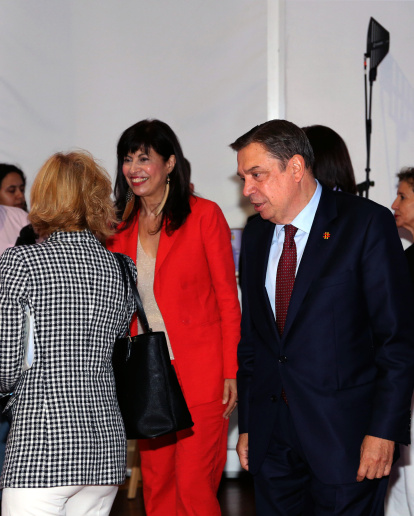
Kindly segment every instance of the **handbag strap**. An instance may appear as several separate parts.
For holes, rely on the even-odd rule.
[[[124,284],[127,293],[128,281],[132,291],[137,307],[137,315],[146,334],[147,333],[151,333],[152,329],[150,328],[146,314],[135,282],[130,269],[126,263],[123,254],[119,253],[113,253],[120,266]]]

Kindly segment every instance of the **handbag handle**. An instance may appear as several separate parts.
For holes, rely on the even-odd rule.
[[[123,254],[119,253],[113,253],[120,266],[124,284],[126,292],[127,292],[128,281],[129,282],[137,307],[137,315],[146,334],[147,333],[151,333],[152,329],[150,328],[146,314],[135,282],[132,275],[131,271],[129,267],[125,262]]]

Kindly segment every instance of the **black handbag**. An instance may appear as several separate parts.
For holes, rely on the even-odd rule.
[[[145,332],[144,334],[117,339],[114,346],[112,362],[115,378],[118,402],[125,425],[127,439],[155,438],[173,432],[190,428],[194,425],[174,369],[170,359],[166,339],[164,332],[153,332],[150,327],[133,277],[121,254],[114,253],[122,272],[126,293],[129,282],[137,304],[137,315]]]

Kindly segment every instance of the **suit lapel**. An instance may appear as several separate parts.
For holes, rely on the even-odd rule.
[[[138,223],[139,217],[137,215],[134,221],[121,235],[123,236],[125,244],[124,252],[130,256],[134,261],[135,264],[137,260],[138,229]]]
[[[155,276],[159,270],[166,258],[176,240],[179,233],[180,233],[180,229],[173,232],[171,236],[167,236],[165,229],[165,223],[161,229],[160,240],[159,245],[157,253],[155,269]]]
[[[175,241],[180,230],[176,230],[171,236],[168,236],[165,231],[165,225],[163,225],[160,235],[160,240],[156,258],[155,275],[163,263]],[[139,211],[133,224],[125,230],[123,237],[125,242],[125,251],[136,263],[137,255],[137,250],[139,230]]]
[[[269,257],[272,241],[275,229],[275,225],[267,220],[262,222],[263,231],[259,236],[254,251],[257,255],[257,265],[255,279],[254,283],[257,294],[257,304],[258,310],[254,310],[259,314],[263,314],[264,318],[267,323],[274,338],[278,342],[281,340],[276,326],[274,314],[270,303],[265,284]],[[264,327],[264,334],[268,333]]]
[[[160,240],[157,255],[155,269],[155,276],[158,273],[174,244],[180,234],[182,235],[184,230],[183,226],[173,232],[170,237],[165,230],[165,220],[161,229]],[[190,196],[190,206],[192,211],[194,205],[197,201],[197,197]],[[191,218],[191,213],[187,216]]]
[[[262,255],[263,262],[259,268],[262,273],[261,282],[260,284],[262,288],[262,294],[264,298],[267,309],[267,311],[271,314],[271,318],[274,319],[273,311],[272,310],[265,285],[266,279],[267,269],[270,251],[273,237],[275,229],[275,225],[271,223],[267,224],[265,237],[263,240],[263,248],[259,250],[261,257]]]
[[[335,196],[328,188],[323,187],[322,194],[300,264],[294,285],[287,315],[283,336],[284,339],[291,328],[312,282],[314,278],[318,276],[325,266],[326,261],[329,259],[329,238],[324,240],[324,234],[331,232],[332,221],[337,217],[337,210]]]

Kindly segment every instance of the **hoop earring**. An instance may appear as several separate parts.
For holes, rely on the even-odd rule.
[[[170,185],[170,178],[168,173],[167,177],[165,191],[162,199],[159,205],[154,213],[156,217],[157,216],[160,215],[166,203],[169,193],[170,188],[169,183]]]
[[[135,196],[131,188],[129,186],[129,188],[126,195],[126,204],[123,215],[122,216],[122,221],[123,221],[127,220],[131,213],[134,207],[135,201]]]

